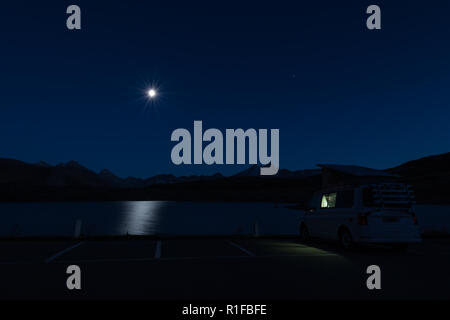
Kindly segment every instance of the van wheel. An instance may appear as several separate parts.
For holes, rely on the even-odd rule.
[[[346,250],[352,249],[354,245],[351,233],[350,232],[347,228],[342,228],[339,232],[339,241],[342,248]]]
[[[300,226],[299,230],[300,236],[300,241],[304,243],[308,242],[310,238],[310,236],[309,231],[307,227],[303,222]]]

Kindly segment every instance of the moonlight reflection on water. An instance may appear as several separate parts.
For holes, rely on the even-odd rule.
[[[158,232],[158,226],[160,222],[160,210],[163,206],[165,202],[163,201],[131,201],[127,202],[122,202],[124,211],[123,220],[120,227],[123,228],[123,234],[127,233],[131,235],[135,235],[154,234]]]

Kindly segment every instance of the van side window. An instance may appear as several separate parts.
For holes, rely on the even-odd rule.
[[[338,192],[337,197],[336,208],[353,208],[354,198],[354,190],[343,190]]]
[[[321,204],[321,208],[334,208],[336,207],[336,203],[337,193],[327,193],[329,194],[324,194],[322,195]]]
[[[374,203],[373,195],[372,193],[372,189],[368,188],[364,188],[363,191],[363,202],[364,206],[368,206],[370,207],[375,206]]]

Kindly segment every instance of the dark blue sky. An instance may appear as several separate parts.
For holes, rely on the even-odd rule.
[[[43,160],[53,164],[74,159],[95,171],[106,167],[121,176],[148,176],[160,173],[189,174],[208,174],[219,171],[228,174],[242,170],[247,166],[174,166],[170,159],[170,132],[179,127],[191,129],[195,120],[203,120],[204,128],[280,128],[280,167],[292,169],[312,168],[318,163],[356,164],[378,168],[384,168],[427,155],[450,151],[450,92],[450,29],[448,1],[318,1],[281,3],[213,1],[207,3],[151,1],[16,1],[0,5],[0,156],[32,162]],[[66,30],[66,7],[75,3],[82,8],[82,31]],[[366,29],[366,7],[376,3],[382,8],[382,30],[370,31]],[[153,83],[157,83],[162,93],[156,105],[146,104],[145,90]]]

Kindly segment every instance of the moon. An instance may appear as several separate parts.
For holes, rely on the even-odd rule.
[[[157,94],[156,90],[152,88],[152,90],[151,88],[148,92],[148,96],[151,98],[155,98]]]

